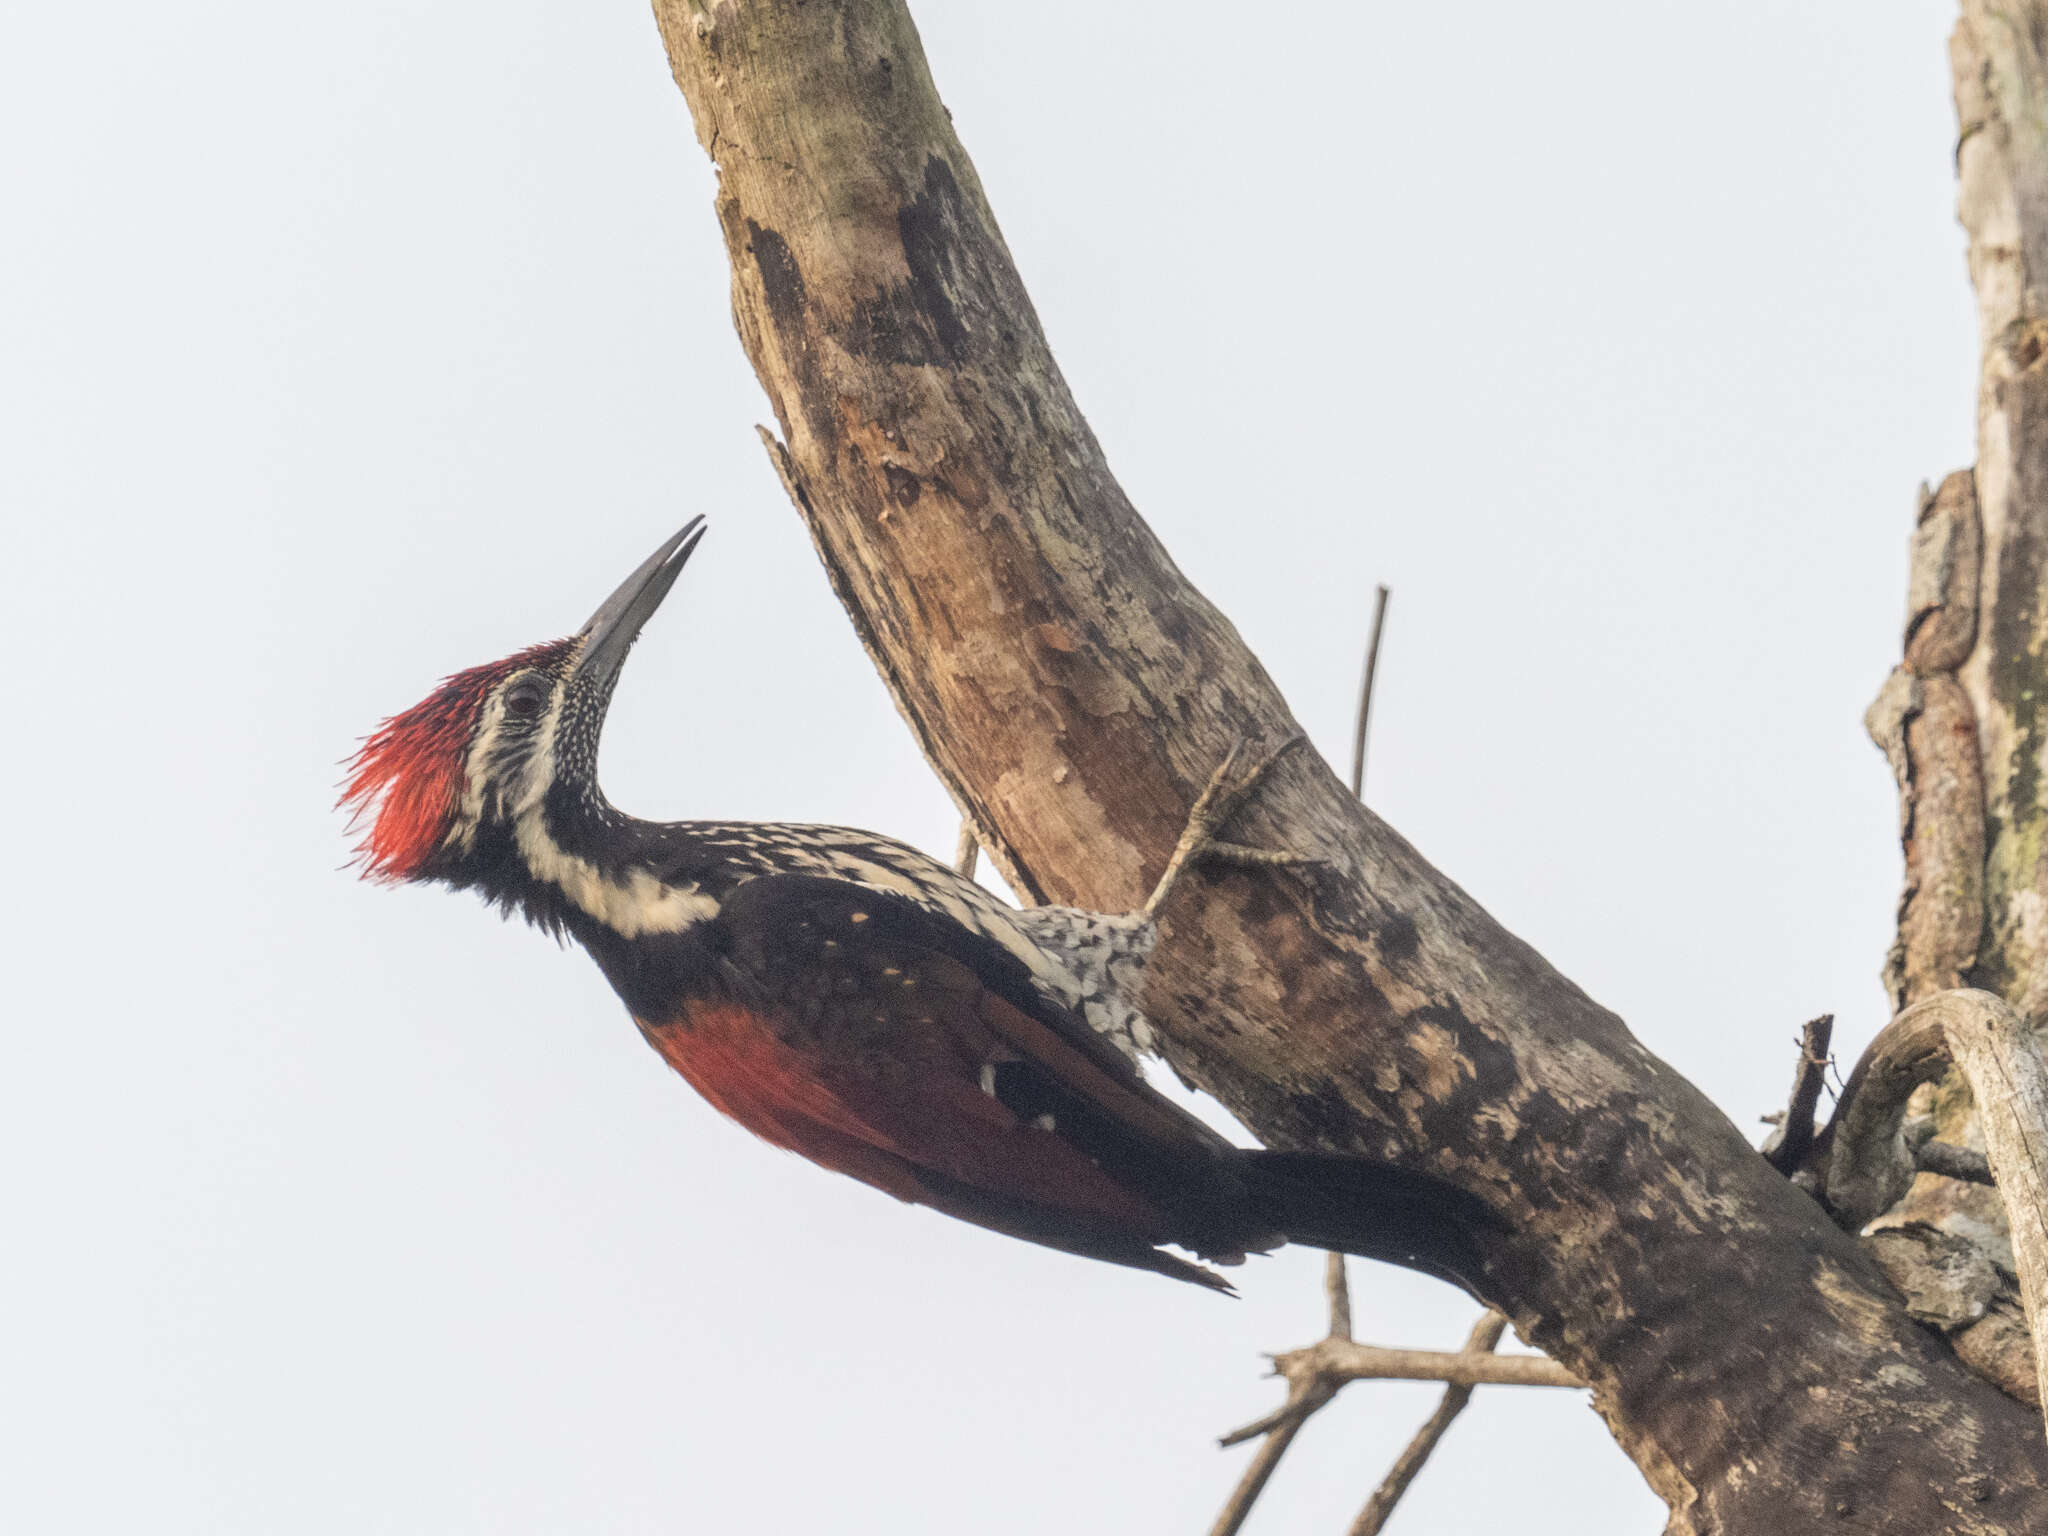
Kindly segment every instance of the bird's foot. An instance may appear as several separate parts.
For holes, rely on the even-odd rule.
[[[1239,865],[1258,867],[1292,866],[1318,862],[1314,856],[1285,850],[1267,849],[1224,840],[1217,836],[1245,804],[1271,769],[1289,752],[1307,740],[1298,732],[1270,751],[1253,749],[1246,741],[1235,745],[1212,775],[1189,814],[1181,836],[1160,879],[1140,911],[1148,920],[1155,919],[1188,868],[1203,857]]]

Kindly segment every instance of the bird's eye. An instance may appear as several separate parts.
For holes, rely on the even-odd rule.
[[[504,709],[509,716],[520,719],[530,719],[538,716],[543,710],[547,701],[547,690],[537,679],[522,679],[511,686],[504,696]]]

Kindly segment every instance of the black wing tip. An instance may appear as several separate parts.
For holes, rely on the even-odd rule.
[[[1203,1287],[1234,1300],[1241,1299],[1236,1287],[1228,1280],[1213,1270],[1164,1251],[1155,1249],[1151,1251],[1149,1263],[1142,1263],[1140,1267]]]

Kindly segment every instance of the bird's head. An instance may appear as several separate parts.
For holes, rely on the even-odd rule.
[[[602,605],[578,633],[450,676],[425,700],[379,725],[351,760],[341,802],[363,834],[357,850],[365,878],[387,881],[446,879],[467,884],[473,862],[505,856],[518,844],[522,824],[545,832],[547,817],[601,809],[595,768],[601,729],[624,659],[638,633],[666,596],[702,536],[704,520],[699,516],[662,544]]]

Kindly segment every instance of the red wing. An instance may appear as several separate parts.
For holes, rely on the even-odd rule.
[[[1049,1129],[1029,1124],[945,1064],[937,1071],[913,1062],[856,1065],[793,1048],[780,1037],[788,1022],[727,1001],[693,1004],[677,1024],[645,1029],[658,1051],[714,1106],[765,1140],[910,1201],[935,1204],[934,1193],[955,1185],[1058,1212],[1095,1217],[1150,1243],[1167,1240],[1166,1224],[1157,1210]]]
[[[903,901],[844,882],[777,876],[750,902],[731,900],[721,918],[728,986],[688,1001],[674,1021],[642,1021],[650,1042],[715,1106],[765,1139],[898,1196],[1039,1242],[1218,1284],[1211,1276],[1151,1248],[1182,1235],[1187,1206],[1209,1206],[1225,1191],[1211,1134],[1136,1078],[1113,1072],[1066,1035],[1084,1027],[1028,991],[1021,998],[998,970],[994,991],[946,924]]]

